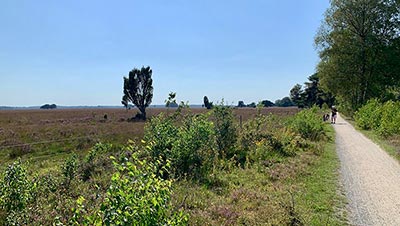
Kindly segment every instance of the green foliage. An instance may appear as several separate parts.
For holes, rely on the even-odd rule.
[[[66,188],[68,188],[70,185],[71,181],[75,178],[77,170],[77,156],[74,154],[67,159],[66,159],[64,163],[61,167],[61,172],[63,176],[63,183]]]
[[[292,100],[294,104],[301,108],[305,107],[310,108],[315,105],[321,108],[325,104],[332,106],[335,101],[334,96],[330,92],[326,92],[321,88],[320,81],[319,77],[317,73],[316,73],[308,77],[309,81],[304,83],[306,88],[303,90],[301,85],[297,84],[290,90],[291,101]],[[287,103],[290,100],[286,100]]]
[[[189,116],[184,119],[181,126],[178,130],[176,139],[171,150],[172,158],[171,159],[176,176],[182,176],[186,174],[191,175],[195,175],[200,178],[205,173],[210,170],[215,156],[214,149],[214,130],[213,123],[207,119],[207,115],[201,114],[202,115]]]
[[[275,103],[276,106],[281,107],[286,107],[295,106],[295,105],[289,97],[284,97],[284,98],[276,100]]]
[[[162,113],[157,116],[152,117],[150,121],[146,123],[145,128],[144,136],[144,140],[149,144],[151,144],[151,147],[149,155],[155,159],[161,156],[164,160],[172,158],[171,151],[174,144],[177,138],[178,131],[178,127],[174,124],[174,120],[170,117],[167,117]]]
[[[15,225],[28,224],[28,220],[29,218],[27,214],[26,209],[29,203],[33,202],[36,196],[37,184],[35,181],[30,181],[27,176],[26,167],[20,162],[22,161],[18,160],[8,166],[2,179],[0,182],[0,206],[3,211],[5,211],[5,221],[7,225]],[[1,218],[0,221],[1,224]]]
[[[165,117],[162,113],[159,116],[153,117],[151,121],[146,124],[144,139],[146,143],[151,147],[148,151],[149,156],[153,159],[158,159],[160,156],[163,161],[170,159],[172,164],[172,171],[177,177],[186,175],[197,176],[199,177],[210,169],[210,165],[215,156],[214,151],[214,127],[212,122],[208,120],[208,116],[204,114],[196,115],[188,115],[183,118],[180,125],[174,122],[174,117]]]
[[[167,108],[174,107],[178,107],[178,104],[176,102],[176,93],[174,92],[170,92],[167,100],[165,100],[165,105]]]
[[[128,77],[124,77],[124,84],[123,89],[124,95],[121,103],[127,108],[130,101],[139,109],[141,113],[139,116],[140,119],[146,119],[146,112],[145,110],[151,103],[153,95],[153,90],[152,70],[149,66],[147,67],[142,67],[140,70],[136,68],[130,71]]]
[[[378,130],[379,134],[385,137],[390,136],[396,134],[400,134],[400,102],[388,101],[382,105],[382,113],[381,124]]]
[[[103,155],[108,152],[113,148],[112,144],[104,144],[100,142],[95,144],[95,145],[89,152],[85,157],[84,160],[79,166],[78,172],[79,172],[81,179],[85,181],[89,179],[95,171],[97,166],[101,164],[103,159],[104,161]]]
[[[19,211],[23,210],[26,206],[30,198],[30,192],[31,186],[28,180],[25,167],[22,164],[20,160],[18,160],[8,166],[3,177],[1,182],[0,201],[1,207],[8,212],[13,211]]]
[[[382,104],[376,99],[371,99],[355,113],[354,117],[358,126],[361,128],[366,130],[375,129],[375,130],[379,128],[381,124],[382,112]]]
[[[238,135],[234,116],[232,110],[229,106],[225,106],[222,100],[221,105],[216,105],[213,110],[212,116],[213,116],[215,136],[217,146],[219,154],[222,158],[232,158],[235,153],[235,144],[237,140]]]
[[[321,60],[317,68],[323,86],[337,97],[340,97],[353,112],[363,105],[371,98],[376,98],[383,99],[389,97],[393,88],[398,89],[399,85],[399,73],[400,61],[399,48],[400,44],[398,36],[398,32],[400,20],[398,16],[400,12],[399,1],[359,1],[335,0],[330,2],[332,4],[325,14],[325,20],[322,24],[315,38],[315,42],[318,49]]]
[[[265,138],[271,137],[271,135],[268,131],[266,126],[268,121],[267,117],[263,115],[259,115],[253,119],[251,119],[244,124],[240,132],[238,141],[238,145],[236,154],[235,158],[242,164],[245,162],[247,155],[256,145],[256,143],[261,141]]]
[[[156,175],[156,170],[161,166],[156,166],[161,162],[148,162],[145,160],[141,160],[133,153],[131,160],[121,163],[114,162],[114,166],[117,171],[112,177],[110,186],[107,192],[107,195],[102,205],[101,210],[102,220],[104,224],[109,225],[185,225],[189,218],[182,212],[173,210],[170,204],[171,189],[172,181],[162,179]],[[169,162],[161,167],[163,170],[168,171],[170,166]]]
[[[316,141],[326,138],[326,133],[324,127],[323,121],[321,119],[320,114],[318,114],[318,109],[314,106],[313,108],[301,111],[288,121],[287,125],[289,129],[297,133],[304,139],[313,140],[311,141]]]
[[[363,106],[356,112],[355,117],[356,122],[359,127],[366,130],[373,130],[382,136],[387,137],[392,135],[396,135],[400,134],[400,102],[388,101],[382,104],[376,99],[371,99]]]

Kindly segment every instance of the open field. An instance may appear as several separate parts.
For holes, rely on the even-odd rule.
[[[145,131],[158,131],[163,134],[161,138],[154,134],[147,138],[156,142],[150,151],[157,148],[156,144],[162,145],[165,138],[175,140],[174,145],[182,145],[176,151],[190,150],[189,153],[200,153],[205,162],[200,165],[205,170],[203,174],[190,174],[191,167],[180,177],[172,178],[171,205],[173,210],[182,210],[188,217],[190,225],[263,225],[267,224],[319,225],[323,224],[336,225],[346,224],[343,201],[337,190],[337,176],[338,160],[334,149],[332,128],[320,121],[316,112],[305,110],[303,116],[294,115],[300,111],[296,108],[266,108],[261,109],[247,108],[233,110],[233,122],[238,139],[231,143],[237,154],[245,154],[246,158],[227,157],[221,156],[214,158],[213,152],[201,152],[212,150],[218,153],[216,146],[201,148],[196,147],[196,142],[209,142],[196,134],[191,137],[192,132],[198,130],[185,130],[186,126],[197,128],[207,137],[207,129],[217,129],[217,109],[204,116],[210,110],[202,109],[189,109],[195,117],[183,114],[173,124],[180,132],[170,138],[165,122],[158,117],[145,129],[145,122],[130,122],[126,120],[136,114],[135,110],[113,109],[46,110],[0,111],[0,169],[4,174],[6,166],[20,157],[27,170],[28,184],[34,181],[39,185],[28,208],[36,211],[18,212],[16,222],[35,220],[36,224],[49,225],[55,222],[66,224],[73,222],[86,225],[91,223],[81,223],[90,216],[101,216],[99,209],[109,195],[113,175],[117,170],[113,168],[109,155],[119,158],[130,151],[142,151],[148,147],[139,147]],[[310,115],[314,117],[311,121],[323,129],[313,139],[301,138],[301,132],[295,129],[296,121],[289,121],[295,118],[301,126]],[[160,113],[173,114],[173,109],[148,109],[150,119]],[[11,213],[0,209],[0,224],[10,220]],[[99,145],[100,149],[92,148],[98,141],[113,146]],[[137,141],[130,150],[127,143],[129,139]],[[218,139],[213,131],[209,140]],[[78,218],[71,218],[77,214],[76,209],[81,208]],[[212,166],[207,165],[207,159],[211,160]],[[146,154],[151,159],[150,152],[141,152]],[[124,191],[116,193],[130,195]],[[84,204],[79,207],[78,200]]]
[[[104,143],[125,144],[129,139],[134,140],[139,140],[143,137],[144,122],[128,122],[128,119],[136,114],[136,110],[114,109],[69,109],[59,110],[6,110],[0,111],[0,166],[18,157],[29,159],[33,162],[44,160],[49,161],[48,159],[57,160],[59,155],[76,151],[84,153],[96,143],[100,141]],[[259,111],[265,115],[270,114],[286,116],[292,115],[299,110],[296,108],[264,108]],[[253,117],[257,114],[258,110],[253,108],[234,109],[235,118],[239,119],[241,115],[243,122]],[[164,108],[148,108],[148,118],[163,112],[171,114],[175,109],[168,110]],[[189,110],[196,115],[207,111],[206,109],[198,109],[194,108]],[[108,119],[103,119],[106,114]]]

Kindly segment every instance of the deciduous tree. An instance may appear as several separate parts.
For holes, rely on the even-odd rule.
[[[399,71],[400,67],[400,41],[399,37],[400,21],[400,2],[396,0],[331,0],[331,5],[325,15],[325,20],[316,36],[315,41],[321,60],[318,66],[318,73],[321,79],[321,83],[326,89],[345,102],[353,111],[363,104],[369,99],[375,97],[382,98],[387,96],[390,91],[399,87],[400,75]]]
[[[127,103],[131,102],[140,110],[139,118],[145,120],[146,118],[146,109],[151,103],[153,95],[152,74],[152,70],[149,66],[147,67],[142,67],[140,70],[136,68],[130,71],[128,77],[124,77],[124,81],[122,102],[125,106],[129,106],[124,104],[125,102]]]

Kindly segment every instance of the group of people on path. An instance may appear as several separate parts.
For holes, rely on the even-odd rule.
[[[327,114],[323,116],[323,121],[328,121],[330,117],[331,119],[331,124],[335,124],[336,123],[337,113],[338,112],[335,106],[332,106],[331,111],[331,116],[328,114]]]

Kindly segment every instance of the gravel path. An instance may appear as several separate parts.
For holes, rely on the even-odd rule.
[[[336,140],[337,150],[341,163],[341,175],[346,195],[349,201],[350,223],[356,225],[400,225],[400,166],[398,162],[391,157],[378,146],[356,130],[339,115],[336,123],[334,126],[336,133]]]

